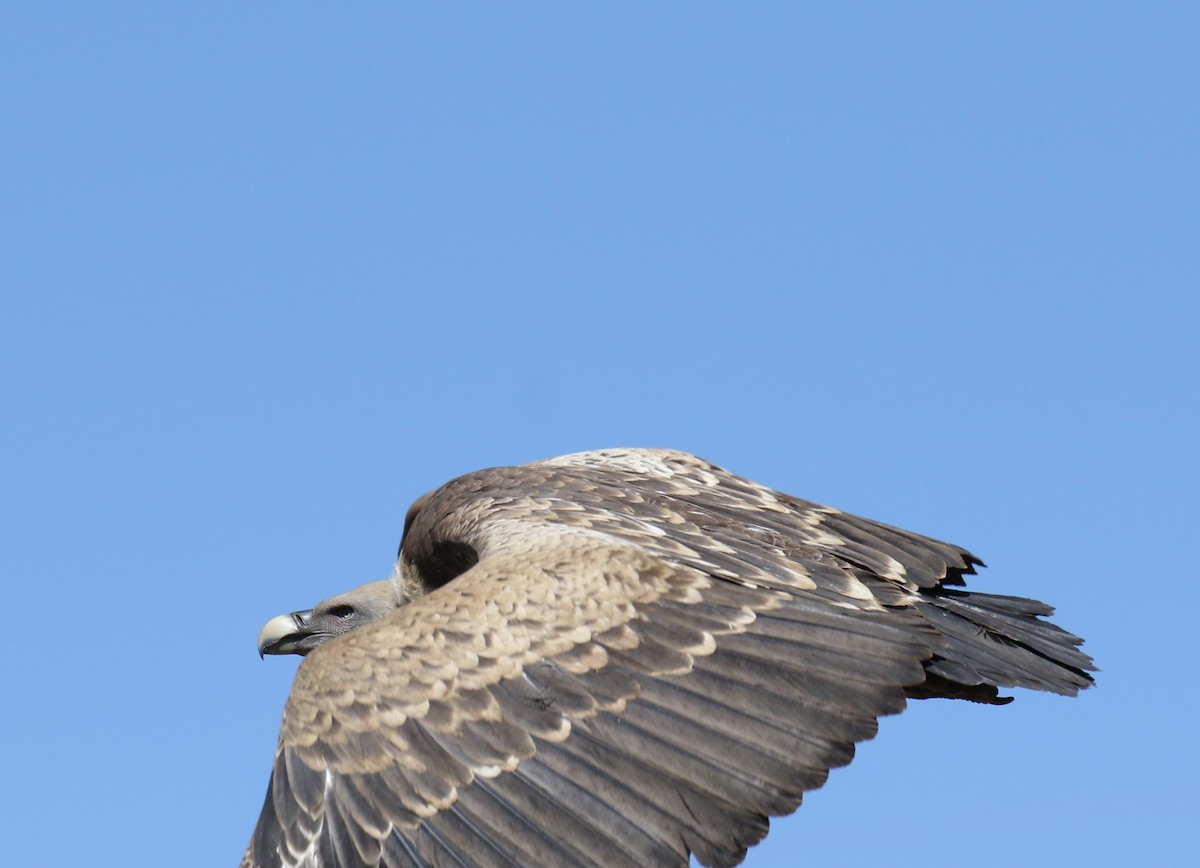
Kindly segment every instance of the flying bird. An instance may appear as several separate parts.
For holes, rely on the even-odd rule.
[[[877,731],[877,717],[902,711],[908,698],[946,697],[1003,705],[999,688],[1021,687],[1072,695],[1094,683],[1080,639],[1041,618],[1053,609],[1035,600],[965,591],[964,580],[982,562],[964,549],[771,490],[683,452],[613,448],[470,473],[418,499],[408,512],[393,576],[268,622],[259,636],[260,654],[305,654],[287,702],[266,799],[241,868],[389,866],[687,866],[690,854],[711,868],[737,865],[768,830],[768,818],[788,814]]]

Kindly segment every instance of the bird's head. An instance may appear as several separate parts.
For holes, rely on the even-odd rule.
[[[303,656],[330,639],[381,618],[403,604],[403,596],[393,580],[383,580],[369,583],[321,602],[312,609],[293,612],[273,618],[264,625],[258,637],[258,648],[260,655],[298,654]]]

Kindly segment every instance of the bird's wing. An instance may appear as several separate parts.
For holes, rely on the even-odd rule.
[[[301,665],[286,708],[267,799],[242,866],[684,866],[691,852],[706,866],[734,866],[767,831],[767,818],[788,813],[876,731],[876,717],[903,709],[906,688],[925,682],[924,665],[946,641],[913,602],[927,589],[955,583],[978,562],[961,549],[772,492],[683,453],[622,449],[470,474],[425,497],[408,519],[401,561],[441,586],[376,622],[317,647]]]

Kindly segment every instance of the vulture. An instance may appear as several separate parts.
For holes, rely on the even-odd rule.
[[[691,857],[711,868],[737,865],[767,833],[769,818],[788,814],[877,731],[877,718],[902,711],[908,698],[943,697],[997,705],[1010,701],[999,689],[1021,687],[1072,696],[1094,682],[1081,639],[1043,619],[1053,609],[1032,599],[967,591],[963,579],[983,563],[965,549],[771,490],[681,451],[609,448],[467,474],[418,499],[408,512],[393,575],[267,622],[258,638],[260,654],[305,654],[287,701],[266,798],[241,868],[321,868],[374,866],[687,866]]]

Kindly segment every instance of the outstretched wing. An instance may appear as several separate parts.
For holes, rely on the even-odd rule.
[[[469,546],[479,559],[450,582],[379,621],[319,647],[301,665],[285,712],[268,797],[242,866],[368,866],[687,865],[689,852],[711,867],[733,865],[767,832],[767,817],[790,813],[834,768],[850,761],[854,744],[875,734],[877,716],[898,712],[945,640],[911,601],[920,590],[957,582],[975,560],[959,549],[779,495],[683,454],[639,450],[587,455],[463,476],[426,500],[408,528],[403,555],[415,569],[446,545]]]

